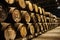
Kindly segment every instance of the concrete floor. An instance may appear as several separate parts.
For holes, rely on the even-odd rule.
[[[60,40],[60,26],[47,32],[41,35],[36,38],[31,39],[34,40]]]

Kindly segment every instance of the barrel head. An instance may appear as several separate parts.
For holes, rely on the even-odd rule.
[[[27,23],[30,22],[30,18],[31,20],[29,13],[26,11],[21,11],[21,13],[23,18],[23,20],[24,18]]]
[[[40,16],[39,14],[36,14],[37,17],[39,22],[41,21]]]
[[[6,40],[8,39],[9,40],[9,39],[14,40],[16,36],[16,32],[15,31],[12,27],[11,24],[4,32],[4,36]]]
[[[40,7],[38,7],[39,13],[42,14],[42,8]]]
[[[23,0],[18,0],[18,2],[21,8],[25,8],[26,6],[25,1]]]
[[[20,28],[20,34],[22,37],[26,37],[27,33],[27,30],[25,26],[22,26],[21,30]]]
[[[28,26],[30,30],[30,33],[33,35],[35,32],[34,25],[33,27],[32,23],[28,23]]]
[[[35,4],[33,4],[33,9],[34,7],[35,12],[38,12],[38,6]]]
[[[26,5],[27,5],[30,11],[33,11],[33,7],[31,2],[30,1],[26,1]]]
[[[18,11],[17,9],[13,11],[12,16],[12,17],[15,22],[19,22],[21,19],[20,13],[19,10]]]

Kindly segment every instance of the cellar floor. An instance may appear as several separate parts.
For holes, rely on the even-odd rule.
[[[34,40],[60,40],[60,26],[58,27],[56,27],[56,28],[49,31],[41,35],[36,38],[31,39]]]

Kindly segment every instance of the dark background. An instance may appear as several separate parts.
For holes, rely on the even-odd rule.
[[[57,0],[31,0],[31,2],[33,2],[37,4],[39,6],[43,7],[45,10],[46,11],[50,12],[58,17],[60,17],[60,9],[57,9],[58,6],[60,6],[60,0],[55,1]]]

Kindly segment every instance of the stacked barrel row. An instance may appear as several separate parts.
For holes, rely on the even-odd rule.
[[[39,5],[29,2],[31,1],[24,0],[26,1],[22,0],[2,0],[2,3],[0,5],[0,22],[2,27],[2,31],[4,31],[4,36],[5,40],[15,40],[19,38],[26,40],[29,39],[36,37],[39,35],[44,33],[51,29],[52,29],[58,26],[58,21],[56,16],[49,12],[47,12],[43,9],[45,8],[39,7],[37,6]],[[3,1],[4,2],[6,3],[5,7],[4,5]],[[6,6],[7,6],[7,7],[6,8]]]

